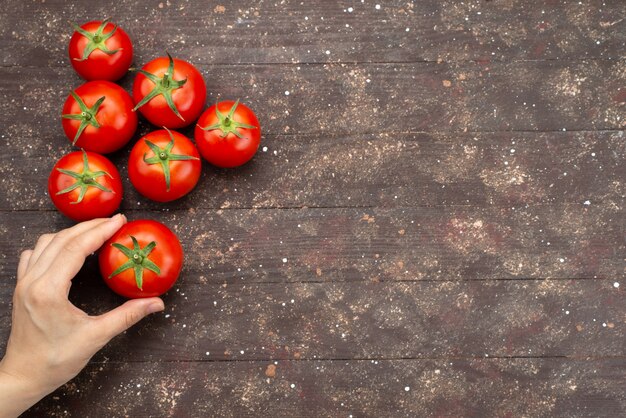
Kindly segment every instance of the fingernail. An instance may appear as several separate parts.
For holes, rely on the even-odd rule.
[[[124,215],[120,213],[117,214],[110,218],[110,222],[118,222],[123,219],[124,219]]]
[[[147,306],[147,313],[150,314],[162,311],[164,310],[164,304],[161,302],[154,302]]]

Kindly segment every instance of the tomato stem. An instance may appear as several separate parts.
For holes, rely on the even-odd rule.
[[[112,243],[111,245],[123,253],[128,259],[128,261],[119,266],[116,270],[111,273],[108,277],[108,280],[128,269],[133,268],[137,287],[141,290],[143,290],[143,277],[144,269],[147,269],[157,274],[160,274],[160,267],[149,259],[148,256],[153,250],[157,244],[154,240],[148,244],[142,249],[134,236],[130,236],[134,247],[129,248],[118,243]]]
[[[82,179],[82,180],[85,184],[89,184],[94,183],[95,179],[93,178],[92,174],[83,174]]]
[[[100,50],[109,55],[112,55],[123,49],[121,48],[110,50],[106,45],[106,41],[114,35],[118,27],[114,25],[112,30],[106,34],[102,34],[110,19],[108,18],[103,20],[97,30],[93,33],[87,31],[73,22],[70,22],[75,31],[88,39],[88,42],[84,48],[82,58],[73,58],[77,61],[83,61],[89,58],[91,53],[96,50]]]
[[[99,171],[93,172],[89,170],[87,153],[82,149],[83,157],[83,168],[81,172],[76,172],[59,168],[56,170],[60,172],[76,179],[76,182],[55,194],[58,195],[68,193],[80,187],[79,195],[76,201],[70,204],[77,204],[82,201],[89,187],[94,187],[105,192],[116,193],[96,181],[97,178],[105,175],[112,179],[112,177],[107,171]]]
[[[239,104],[239,100],[237,100],[230,109],[227,115],[225,115],[219,111],[219,103],[216,103],[215,108],[215,112],[218,119],[218,122],[212,125],[204,127],[199,126],[204,131],[221,130],[222,132],[221,138],[225,138],[231,133],[240,138],[244,138],[239,130],[240,128],[250,129],[257,129],[257,127],[255,126],[235,121],[234,116],[236,109]]]
[[[170,54],[166,52],[169,60],[168,68],[163,77],[159,77],[142,69],[134,70],[142,74],[155,84],[155,87],[134,107],[133,111],[136,111],[155,97],[161,95],[164,97],[168,106],[181,120],[185,120],[177,109],[172,97],[172,91],[182,87],[187,82],[186,78],[182,80],[173,80],[174,68],[174,61]]]
[[[81,122],[72,143],[74,146],[87,126],[92,126],[96,128],[100,128],[100,125],[96,118],[96,115],[100,107],[106,98],[106,96],[103,96],[98,99],[90,109],[80,97],[74,91],[69,92],[78,105],[81,111],[79,114],[62,114],[62,119],[77,120]]]
[[[150,165],[155,164],[160,164],[164,173],[166,184],[166,192],[170,191],[171,176],[170,171],[170,161],[198,160],[198,158],[193,156],[177,154],[172,153],[172,150],[175,144],[174,138],[170,130],[164,127],[164,128],[168,133],[170,137],[170,142],[163,148],[158,147],[157,145],[147,140],[144,140],[145,142],[154,154],[154,157],[147,158],[147,154],[144,154],[143,159],[145,163]]]

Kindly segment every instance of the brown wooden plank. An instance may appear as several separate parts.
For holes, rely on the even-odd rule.
[[[473,134],[383,134],[340,137],[314,136],[264,136],[260,153],[248,164],[236,170],[218,170],[204,163],[204,173],[198,186],[188,197],[165,205],[149,201],[138,194],[127,179],[127,160],[131,145],[111,157],[123,174],[125,193],[122,210],[155,209],[286,207],[481,205],[512,205],[546,203],[602,203],[619,205],[625,193],[624,187],[626,147],[623,131],[612,132],[557,132],[553,133],[513,132]],[[40,138],[32,131],[22,136],[21,130],[27,130],[25,121],[9,128],[10,140],[0,158],[0,210],[55,209],[47,195],[47,177],[54,163],[72,148],[64,138],[47,134]]]
[[[576,62],[540,61],[489,64],[469,62],[450,64],[425,63],[348,65],[263,65],[232,67],[203,65],[199,67],[206,76],[209,103],[221,98],[239,98],[257,111],[264,134],[310,134],[339,135],[384,132],[391,135],[401,132],[428,131],[493,131],[528,130],[541,131],[622,129],[625,125],[623,106],[625,96],[619,92],[626,82],[625,60]],[[1,133],[5,135],[15,130],[6,129],[21,123],[22,131],[48,135],[53,131],[62,139],[59,112],[70,88],[82,83],[70,68],[12,68],[1,68],[0,87],[1,106],[7,125]],[[121,84],[128,88],[133,81],[128,75]]]
[[[598,357],[626,356],[626,295],[612,280],[554,280],[376,283],[352,283],[230,284],[189,284],[184,280],[165,297],[166,311],[143,322],[115,340],[94,358],[98,361],[162,361],[324,359],[480,358],[485,357]],[[116,307],[123,300],[111,292],[97,275],[75,279],[70,298],[78,306],[93,315]],[[8,334],[10,317],[8,304],[12,290],[12,283],[2,285],[2,309],[1,330],[3,346]]]
[[[454,280],[520,278],[616,278],[623,274],[625,252],[623,213],[618,207],[591,204],[493,208],[452,207],[380,209],[230,210],[208,211],[198,210],[165,212],[135,211],[126,213],[130,219],[154,218],[170,226],[179,236],[186,252],[184,275],[186,282],[203,283],[410,280]],[[4,259],[0,266],[0,273],[5,277],[15,274],[18,252],[34,245],[39,235],[68,227],[72,223],[56,212],[0,212],[3,239],[0,248]]]
[[[144,62],[167,49],[204,63],[375,62],[403,62],[447,60],[508,60],[624,58],[626,8],[620,0],[598,0],[566,3],[546,1],[539,6],[526,0],[450,2],[427,0],[415,3],[402,0],[380,2],[380,9],[375,8],[375,2],[282,1],[279,5],[273,2],[239,1],[202,2],[198,0],[188,2],[102,1],[95,3],[48,0],[44,2],[7,1],[1,21],[0,44],[3,48],[2,65],[52,66],[68,64],[65,48],[71,34],[67,20],[85,21],[110,16],[128,32],[135,43],[136,63]]]
[[[514,359],[362,361],[280,361],[272,374],[271,362],[236,362],[92,364],[73,382],[63,387],[27,413],[24,417],[57,416],[96,417],[105,416],[160,417],[374,417],[448,417],[453,416],[476,417],[519,417],[523,416],[578,417],[623,417],[626,413],[626,397],[622,386],[626,375],[626,361],[622,359],[588,361],[550,358],[546,359]]]
[[[240,170],[220,171],[206,166],[201,184],[192,196],[170,205],[158,205],[140,198],[127,183],[124,211],[131,218],[156,218],[176,229],[188,254],[181,281],[165,298],[167,309],[113,340],[79,377],[25,415],[30,416],[355,416],[506,416],[621,417],[626,415],[626,339],[624,195],[626,144],[624,137],[626,5],[619,0],[532,3],[524,0],[441,2],[437,0],[372,2],[284,1],[183,1],[22,2],[9,0],[0,15],[0,113],[0,136],[6,145],[0,161],[0,353],[8,336],[17,255],[44,233],[72,224],[54,211],[45,193],[46,177],[55,160],[70,149],[60,128],[59,111],[69,89],[82,83],[67,64],[68,21],[110,16],[128,30],[136,43],[136,64],[141,64],[166,50],[197,63],[207,78],[210,101],[239,97],[258,112],[268,149]],[[90,313],[100,313],[123,302],[105,287],[92,257],[75,280],[70,299]],[[112,156],[124,172],[128,149]],[[129,75],[121,83],[128,90],[133,80]]]
[[[273,284],[216,286],[182,284],[167,299],[168,311],[118,339],[99,356],[120,361],[139,355],[141,359],[162,360],[328,358],[381,358],[523,356],[550,356],[597,357],[626,355],[626,295],[610,281],[550,281],[500,282],[354,283]],[[77,304],[86,310],[110,308],[120,302],[98,280],[96,284],[77,288],[73,297]]]

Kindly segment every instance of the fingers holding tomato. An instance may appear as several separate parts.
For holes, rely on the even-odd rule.
[[[203,77],[196,67],[184,60],[173,59],[168,53],[167,57],[161,57],[147,63],[138,73],[134,81],[133,90],[133,98],[136,104],[135,110],[139,110],[144,117],[152,124],[173,129],[184,127],[194,122],[201,113],[206,101],[206,85]]]
[[[160,202],[168,202],[179,198],[189,193],[196,185],[200,177],[201,169],[200,156],[196,148],[188,138],[177,132],[164,129],[149,133],[137,141],[130,154],[128,167],[130,180],[134,187],[145,197]]]
[[[67,97],[62,113],[62,123],[65,134],[73,144],[85,150],[104,154],[113,152],[123,147],[132,137],[137,129],[138,119],[133,109],[134,104],[129,94],[119,86],[109,81],[91,81],[80,86]]]
[[[230,168],[242,165],[249,161],[256,153],[260,145],[261,131],[257,117],[251,109],[237,101],[224,101],[210,107],[200,116],[194,132],[195,141],[202,157],[212,164],[224,168]]]
[[[178,278],[183,265],[183,251],[179,239],[171,230],[161,223],[151,220],[138,220],[126,223],[103,246],[100,251],[99,258],[100,271],[106,284],[116,293],[127,298],[141,298],[158,296],[169,290],[174,284]]]
[[[118,208],[122,199],[122,184],[118,170],[108,159],[96,153],[81,151],[83,152],[73,152],[61,158],[54,166],[48,181],[48,192],[53,203],[61,213],[76,221],[82,221],[111,216]]]
[[[75,31],[70,40],[69,47],[69,57],[74,70],[83,78],[87,80],[100,80],[117,81],[127,73],[132,62],[133,54],[133,46],[128,34],[120,28],[107,20],[102,21],[91,21],[80,26],[73,24]]]

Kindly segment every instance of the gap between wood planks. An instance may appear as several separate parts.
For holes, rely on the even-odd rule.
[[[391,205],[387,206],[377,205],[345,205],[329,206],[319,205],[291,206],[259,206],[197,207],[192,209],[207,211],[246,211],[269,210],[295,210],[293,211],[306,210],[345,209],[367,209],[400,210],[444,208],[475,208],[477,209],[518,208],[551,207],[555,206],[562,207],[578,207],[584,205],[576,202],[565,202],[561,203],[545,202],[534,202],[522,204],[508,204],[504,202],[485,205],[469,204],[443,204],[421,205]],[[132,207],[119,211],[123,213],[132,212],[172,213],[185,212],[189,212],[190,208],[166,208],[162,209],[148,208],[140,208]],[[0,209],[0,214],[23,213],[50,213],[57,212],[56,208],[29,209],[18,209]],[[596,206],[602,205],[604,201],[595,202]]]
[[[477,63],[485,61],[476,57],[475,59],[435,60],[428,60],[388,61],[319,61],[263,62],[211,63],[194,63],[194,65],[204,67],[218,67],[263,66],[296,66],[300,65],[315,66],[325,65],[334,66],[356,66],[379,65],[397,65],[430,64]],[[609,61],[616,62],[626,60],[626,57],[621,56],[613,58],[566,58],[530,59],[514,59],[513,60],[488,58],[490,63],[504,64],[515,63],[554,62],[570,62],[574,63],[589,62],[598,62]],[[22,68],[26,69],[31,68],[67,68],[65,64],[40,66],[34,65],[4,64],[0,64],[0,68]],[[182,55],[178,58],[184,58]]]
[[[261,363],[278,361],[282,363],[289,362],[326,362],[330,363],[337,362],[360,362],[383,361],[451,361],[484,360],[484,361],[495,360],[514,360],[518,359],[535,360],[539,360],[556,359],[560,360],[597,362],[611,360],[619,360],[626,359],[626,356],[621,355],[613,356],[558,356],[554,355],[538,356],[489,356],[449,356],[435,357],[431,356],[419,357],[356,357],[352,358],[348,357],[326,358],[289,358],[283,359],[279,358],[255,359],[210,359],[188,360],[175,360],[171,359],[157,360],[127,360],[123,361],[107,360],[102,361],[96,360],[91,360],[90,364],[165,364],[188,363]]]
[[[376,136],[381,137],[381,136],[388,137],[396,135],[407,135],[448,136],[456,134],[460,134],[469,136],[474,135],[489,135],[505,133],[543,134],[594,133],[601,134],[624,133],[626,129],[600,129],[592,130],[588,129],[546,130],[507,130],[486,130],[482,131],[476,130],[469,131],[459,130],[437,131],[423,131],[419,130],[411,131],[401,131],[387,130],[383,132],[379,131],[360,132],[351,134],[327,132],[319,133],[315,132],[289,133],[279,133],[271,132],[262,134],[262,138],[298,137],[311,138],[317,138],[321,137],[328,138],[344,138]],[[47,140],[51,138],[57,139],[59,135],[48,137],[37,135],[42,140]],[[457,143],[452,140],[449,141],[443,140],[442,143]],[[156,130],[156,127],[150,126],[147,133],[152,130]],[[181,129],[181,131],[187,131],[189,127]],[[136,140],[134,136],[129,142]],[[520,140],[525,141],[521,137]],[[137,130],[140,132],[141,128]]]
[[[400,279],[394,280],[384,279],[380,279],[375,283],[380,284],[410,284],[433,283],[441,284],[446,283],[488,282],[557,282],[580,281],[609,282],[614,282],[620,279],[605,277],[522,277],[518,278],[514,277],[504,277],[502,278],[477,278],[455,279]],[[369,280],[309,280],[305,281],[257,281],[245,283],[237,282],[221,282],[202,284],[203,287],[211,287],[222,288],[225,283],[230,287],[246,287],[259,285],[263,286],[280,285],[301,285],[324,284],[349,284],[360,283],[367,284],[372,282]],[[8,283],[9,287],[13,288],[16,279],[15,276],[10,276],[11,280],[1,283],[0,287]],[[200,285],[199,283],[193,282],[188,285]]]

